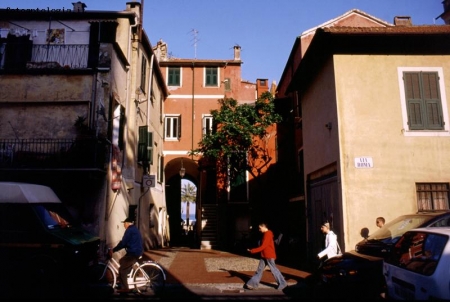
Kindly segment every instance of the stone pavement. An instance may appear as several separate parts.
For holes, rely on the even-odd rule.
[[[204,296],[225,296],[229,299],[250,296],[271,297],[271,299],[289,299],[294,296],[306,298],[306,279],[311,273],[276,264],[288,283],[288,287],[281,291],[276,289],[277,285],[269,269],[264,272],[259,288],[252,290],[243,290],[243,284],[252,277],[257,267],[259,259],[257,255],[242,256],[227,252],[215,250],[205,250],[185,248],[164,248],[162,249],[145,251],[145,256],[160,263],[165,269],[167,274],[166,288],[172,292],[179,291],[181,298],[192,298]]]

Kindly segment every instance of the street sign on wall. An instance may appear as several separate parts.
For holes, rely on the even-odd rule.
[[[143,186],[146,187],[155,187],[156,183],[156,179],[155,175],[144,175],[143,178]]]

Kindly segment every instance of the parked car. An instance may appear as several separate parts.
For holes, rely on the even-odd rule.
[[[383,267],[383,260],[390,255],[392,249],[395,244],[404,233],[412,229],[422,227],[429,227],[450,226],[450,211],[431,211],[427,212],[420,212],[413,214],[402,215],[389,222],[365,239],[356,244],[355,249],[344,253],[340,256],[327,259],[319,270],[318,274],[322,284],[333,288],[342,289],[346,286],[359,289],[367,295],[379,296],[385,289],[385,280],[382,273]]]
[[[95,264],[98,258],[99,238],[85,231],[79,225],[75,225],[70,214],[58,197],[50,187],[35,184],[11,182],[0,182],[0,263],[2,271],[0,279],[1,294],[5,290],[24,285],[27,290],[16,292],[15,296],[20,293],[25,294],[32,285],[40,290],[49,287],[56,292],[63,281],[63,285],[76,284],[88,278],[89,269]]]
[[[386,298],[396,300],[433,300],[446,301],[450,300],[450,292],[449,288],[450,282],[450,243],[449,239],[450,235],[450,227],[444,227],[442,228],[419,228],[406,232],[398,241],[394,247],[390,257],[384,260],[383,271],[385,277],[387,288]]]

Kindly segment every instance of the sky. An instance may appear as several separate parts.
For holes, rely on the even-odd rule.
[[[440,19],[435,20],[443,11],[442,0],[229,0],[225,1],[213,0],[144,0],[144,29],[153,46],[160,40],[167,43],[168,51],[173,57],[189,59],[220,59],[229,60],[233,59],[233,47],[238,44],[241,48],[242,70],[241,78],[254,83],[258,79],[268,79],[270,84],[274,81],[278,84],[296,38],[303,32],[337,17],[352,9],[360,10],[386,22],[393,23],[394,16],[410,16],[414,25],[441,25],[445,23]],[[0,8],[72,9],[72,4],[78,0],[67,1],[55,0],[0,0]],[[123,11],[126,7],[127,0],[84,0],[87,10]]]

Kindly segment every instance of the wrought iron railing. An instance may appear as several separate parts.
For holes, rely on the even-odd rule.
[[[23,139],[19,140],[13,139],[0,139],[0,169],[5,168],[15,168],[19,169],[23,168],[50,169],[95,169],[106,170],[107,164],[109,160],[109,144],[105,141],[101,140],[95,138],[71,139]]]
[[[8,44],[0,44],[0,48],[5,50],[0,56],[0,69],[8,70],[39,69],[84,69],[89,67],[89,45],[87,44],[60,45],[48,44],[34,44],[30,46],[17,46],[11,47],[15,50],[21,50],[23,57],[17,55],[16,51],[6,51]],[[21,49],[26,47],[32,47],[25,50]]]
[[[89,45],[33,45],[32,50],[32,57],[31,62],[39,63],[48,62],[53,62],[58,63],[60,67],[64,68],[77,69],[86,68],[88,67],[88,63]]]

